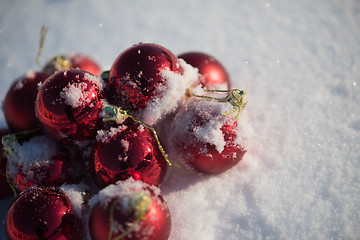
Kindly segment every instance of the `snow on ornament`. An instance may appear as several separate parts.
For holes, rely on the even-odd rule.
[[[121,239],[124,240],[165,240],[169,238],[171,227],[171,219],[169,210],[166,203],[160,194],[160,190],[154,186],[150,186],[140,181],[136,181],[131,178],[125,181],[112,184],[101,190],[98,194],[91,198],[89,202],[90,206],[89,225],[89,234],[93,240]]]
[[[34,185],[49,186],[59,186],[64,183],[72,184],[80,182],[84,173],[82,170],[83,169],[82,162],[77,156],[58,144],[54,141],[43,134],[42,136],[36,136],[27,141],[20,143],[15,140],[6,143],[7,159],[8,163],[7,168],[7,176],[12,185],[18,193],[19,193]]]
[[[86,140],[96,135],[99,125],[98,115],[102,107],[102,82],[94,75],[88,72],[78,69],[67,69],[69,70],[58,71],[46,80],[41,87],[36,100],[36,114],[43,128],[44,132],[56,140],[62,143],[67,144],[73,143],[77,141]]]
[[[12,90],[26,89],[29,82],[36,87],[34,101],[29,97],[15,101],[20,106],[22,102],[35,102],[35,116],[42,129],[20,141],[16,137],[24,133],[16,133],[2,138],[7,164],[5,176],[19,196],[9,209],[6,225],[8,239],[140,239],[157,240],[168,239],[171,227],[170,213],[158,187],[165,178],[168,165],[172,165],[167,156],[200,172],[211,173],[221,173],[237,164],[245,154],[253,131],[244,108],[247,103],[245,90],[229,90],[229,79],[224,67],[210,55],[196,52],[190,52],[176,57],[167,49],[156,44],[140,43],[127,49],[118,56],[110,70],[103,73],[99,79],[100,67],[86,55],[78,54],[54,57],[42,69],[44,73],[29,71],[25,78],[13,85]],[[13,105],[5,101],[4,112],[20,122],[22,116]],[[47,29],[43,28],[37,62],[42,51],[42,46]],[[89,161],[84,163],[75,153],[80,149]],[[84,221],[89,225],[84,236],[81,225]],[[47,76],[37,82],[26,79],[37,79],[41,75]],[[162,133],[158,138],[157,129]],[[166,154],[162,144],[166,144]],[[11,127],[16,130],[21,128]]]
[[[109,75],[105,82],[106,84],[105,91],[110,104],[116,105],[126,110],[134,111],[134,115],[151,125],[167,114],[176,110],[177,105],[183,100],[185,90],[198,82],[198,71],[181,60],[179,61],[169,50],[159,45],[148,43],[140,43],[129,48],[119,55],[113,64],[110,70]]]
[[[167,139],[165,142],[171,159],[183,162],[188,166],[200,172],[211,173],[220,173],[225,171],[236,165],[243,157],[247,150],[249,140],[253,132],[246,112],[244,108],[247,102],[245,96],[247,92],[238,90],[228,90],[229,94],[224,97],[222,92],[214,92],[198,88],[192,90],[188,99],[178,111],[169,127]]]
[[[230,88],[230,81],[229,76],[224,66],[216,59],[212,56],[208,54],[200,52],[187,52],[177,56],[185,61],[185,62],[198,69],[200,74],[199,80],[202,85],[207,89],[214,90],[222,90],[220,89],[229,90]]]

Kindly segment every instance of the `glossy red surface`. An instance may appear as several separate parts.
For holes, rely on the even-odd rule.
[[[35,114],[35,102],[38,91],[38,84],[45,81],[50,75],[49,73],[37,72],[29,72],[29,74],[25,74],[18,79],[12,84],[7,93],[4,100],[3,107],[4,115],[9,128],[15,132],[28,130],[32,130],[39,127],[39,122]]]
[[[67,56],[67,58],[70,62],[71,68],[78,68],[89,72],[99,77],[102,72],[101,68],[97,62],[86,55],[77,53],[78,54],[72,54]]]
[[[99,125],[98,114],[102,106],[101,91],[101,87],[95,82],[91,78],[95,76],[83,70],[77,69],[68,69],[70,70],[59,71],[51,76],[42,86],[38,94],[36,102],[36,114],[43,127],[45,133],[61,143],[69,144],[76,141],[89,139],[95,135]],[[64,93],[64,89],[72,85],[80,86],[77,84],[81,84],[82,88],[77,90],[83,96],[82,103],[77,106],[73,106],[71,105],[63,99],[61,94]]]
[[[57,187],[63,184],[76,184],[80,182],[84,174],[84,168],[80,160],[70,156],[67,152],[62,151],[59,149],[57,153],[49,159],[49,163],[42,165],[38,163],[34,163],[32,168],[25,172],[20,168],[18,168],[18,172],[13,176],[9,176],[10,179],[13,186],[17,191],[19,193],[25,190],[34,185],[45,186],[49,187],[53,186]],[[29,171],[31,171],[31,175],[29,175]]]
[[[191,155],[191,159],[187,159],[187,162],[196,170],[200,172],[211,173],[215,174],[223,172],[235,166],[238,162],[242,160],[246,152],[238,145],[233,144],[234,138],[237,137],[232,125],[223,125],[221,129],[223,133],[225,141],[227,143],[223,151],[220,153],[216,150],[215,146],[207,143],[199,142],[195,145],[191,145],[187,146],[187,151],[192,153]],[[200,148],[207,148],[207,154],[203,154],[199,151]],[[208,154],[210,153],[210,158]]]
[[[44,71],[48,72],[52,74],[58,71],[73,68],[78,68],[89,72],[97,76],[99,76],[100,75],[102,71],[100,66],[95,60],[88,56],[84,54],[78,53],[72,53],[74,54],[63,55],[65,56],[59,55],[54,57],[47,62],[44,67]]]
[[[114,219],[117,223],[116,227],[120,227],[124,230],[117,232],[113,232],[113,239],[127,231],[130,232],[120,239],[125,240],[139,240],[143,239],[152,240],[167,240],[169,237],[171,229],[171,217],[165,201],[163,200],[161,196],[155,196],[153,193],[151,197],[152,200],[148,211],[144,219],[139,222],[137,222],[133,211],[124,208],[121,202],[117,203],[114,212]],[[105,206],[102,204],[97,203],[91,210],[89,220],[89,230],[93,240],[107,240],[108,238],[111,224],[110,219],[111,206],[116,200],[116,198],[109,200],[109,203]],[[130,226],[138,225],[133,230],[129,230]]]
[[[117,105],[127,110],[133,110],[144,109],[149,101],[159,94],[157,90],[162,84],[166,84],[166,80],[162,78],[161,73],[164,70],[170,70],[176,72],[181,72],[182,70],[177,67],[177,59],[170,51],[163,47],[155,44],[144,43],[140,43],[129,48],[119,55],[112,65],[107,85],[107,95],[111,104]]]
[[[229,76],[224,66],[217,60],[214,57],[204,53],[198,52],[187,52],[189,53],[184,53],[178,56],[178,58],[182,58],[186,62],[194,67],[198,68],[199,72],[202,76],[201,75],[200,81],[203,86],[208,89],[217,90],[230,90],[230,81]]]
[[[231,168],[241,161],[246,152],[239,143],[235,143],[235,139],[240,132],[236,129],[236,121],[230,118],[229,119],[223,118],[217,118],[219,123],[222,124],[220,129],[222,133],[225,144],[224,149],[220,152],[217,150],[215,145],[199,140],[194,133],[195,130],[201,128],[208,123],[211,119],[215,119],[217,117],[216,113],[209,111],[204,113],[199,106],[193,105],[184,111],[181,111],[180,114],[187,115],[191,115],[191,117],[186,119],[191,119],[188,123],[186,129],[182,132],[183,136],[180,136],[174,139],[176,145],[187,153],[182,155],[183,160],[199,172],[212,173],[214,174],[223,172]],[[207,127],[207,131],[211,131],[211,129]]]
[[[15,240],[23,239],[24,240],[45,239],[50,240],[78,240],[83,238],[81,220],[74,214],[70,200],[66,196],[61,190],[54,188],[32,188],[24,192],[14,201],[9,210],[6,221],[6,230],[8,239]]]
[[[137,180],[141,180],[150,185],[154,185],[158,186],[163,180],[167,169],[167,163],[162,155],[152,134],[147,128],[143,128],[143,132],[138,130],[138,124],[134,124],[117,134],[108,141],[104,142],[99,141],[95,145],[90,164],[93,177],[97,185],[102,188],[112,183],[132,177]],[[124,142],[128,146],[124,147]]]

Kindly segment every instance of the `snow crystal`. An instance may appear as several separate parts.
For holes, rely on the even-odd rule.
[[[29,71],[26,71],[25,77],[30,79],[34,79],[36,75],[36,71],[31,69],[27,70]]]
[[[138,132],[140,132],[140,133],[145,131],[145,126],[143,124],[139,124],[138,128]]]
[[[101,91],[103,88],[103,81],[100,76],[96,76],[90,73],[86,72],[85,74],[84,72],[84,79],[88,80],[96,85],[97,85],[97,86]]]
[[[37,89],[40,90],[43,85],[43,82],[39,82],[37,85]]]
[[[152,125],[154,124],[168,114],[175,111],[181,102],[184,100],[185,96],[186,89],[193,85],[198,83],[199,74],[197,69],[188,64],[183,60],[179,58],[178,63],[183,69],[185,73],[181,74],[168,70],[163,70],[161,73],[163,78],[166,79],[166,85],[158,86],[159,96],[153,99],[149,102],[144,110],[139,114],[139,118],[148,124]]]
[[[128,128],[124,125],[120,125],[117,127],[112,127],[108,130],[98,130],[97,132],[96,141],[100,142],[104,142],[103,143],[108,141],[118,134],[119,133]]]
[[[70,84],[70,83],[60,92],[60,96],[65,102],[67,104],[75,108],[82,106],[84,106],[89,103],[90,103],[92,95],[92,93],[87,91],[88,85],[86,82],[82,82],[78,83],[74,83]]]
[[[125,151],[126,153],[128,151],[130,146],[130,142],[124,139],[121,139],[121,144],[123,148]]]

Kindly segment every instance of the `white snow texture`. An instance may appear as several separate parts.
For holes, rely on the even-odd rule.
[[[247,112],[255,133],[244,159],[232,169],[220,175],[199,175],[182,169],[172,168],[161,188],[161,192],[168,204],[172,218],[171,240],[194,239],[201,240],[236,239],[360,239],[360,21],[360,1],[319,0],[289,1],[280,0],[170,1],[113,1],[63,1],[47,0],[27,1],[1,0],[0,5],[0,97],[2,102],[13,80],[32,69],[38,69],[35,60],[39,44],[40,29],[43,24],[49,28],[41,58],[42,63],[57,54],[65,54],[69,52],[81,52],[91,56],[107,70],[122,51],[139,42],[151,42],[164,46],[176,55],[190,51],[201,51],[214,56],[226,67],[230,75],[232,88],[246,89],[248,97]],[[3,221],[12,199],[0,200],[0,216]],[[0,113],[0,126],[6,127],[4,115]],[[5,235],[1,227],[0,238]]]

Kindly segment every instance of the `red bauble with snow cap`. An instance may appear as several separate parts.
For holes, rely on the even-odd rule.
[[[148,184],[157,186],[163,181],[167,168],[167,163],[161,152],[152,132],[147,128],[140,124],[136,123],[131,120],[125,124],[109,130],[102,130],[98,131],[97,140],[95,144],[90,164],[92,174],[97,185],[102,188],[108,185],[116,182],[120,180],[125,180],[131,177],[135,179],[140,180]]]
[[[40,72],[30,70],[25,74],[23,75],[14,82],[9,89],[4,100],[3,107],[4,115],[7,123],[10,129],[15,132],[20,131],[32,130],[39,127],[39,122],[35,114],[35,102],[38,91],[38,85],[45,81],[51,74],[50,73]]]
[[[54,141],[43,134],[42,136],[36,136],[27,141],[20,143],[16,142],[16,141],[11,144],[11,151],[7,155],[8,164],[7,169],[7,175],[13,187],[19,193],[34,185],[49,186],[59,186],[65,183],[70,184],[80,183],[84,174],[82,161],[76,154],[58,144]]]
[[[215,89],[226,90],[230,90],[230,81],[229,76],[224,66],[216,59],[212,56],[208,54],[200,52],[188,52],[180,55],[177,57],[184,59],[186,63],[187,63],[194,67],[198,68],[200,74],[200,82],[205,88],[213,90]]]
[[[102,84],[96,76],[83,70],[77,69],[67,69],[69,70],[58,71],[46,80],[43,84],[37,96],[36,105],[36,114],[43,127],[46,134],[59,141],[66,144],[81,140],[85,140],[95,135],[99,125],[98,114],[102,107],[102,98],[101,94]]]
[[[6,222],[6,232],[9,240],[32,240],[37,239],[60,240],[76,240],[83,239],[82,223],[78,216],[75,213],[71,202],[62,190],[54,188],[34,187],[22,193],[12,204],[8,212]]]
[[[161,88],[166,84],[166,80],[162,75],[162,71],[172,71],[179,74],[182,71],[177,62],[177,58],[167,49],[159,45],[147,43],[140,43],[129,48],[119,55],[111,67],[106,89],[108,98],[110,103],[121,107],[128,110],[135,110],[144,109],[147,105],[147,103],[157,97],[158,97]]]
[[[129,179],[124,182],[119,182],[115,185],[113,184],[108,186],[102,190],[89,201],[91,207],[89,221],[89,228],[90,234],[93,240],[121,239],[124,240],[167,240],[170,234],[171,226],[171,217],[166,203],[161,196],[158,188],[146,184],[140,181],[136,181]]]
[[[184,162],[196,170],[201,172],[210,173],[221,173],[235,166],[243,157],[246,152],[248,139],[252,133],[252,129],[248,121],[247,113],[243,111],[236,117],[237,113],[230,103],[211,99],[199,99],[192,96],[179,111],[176,115],[169,131],[168,141],[170,147],[168,151],[172,159],[177,159]]]

